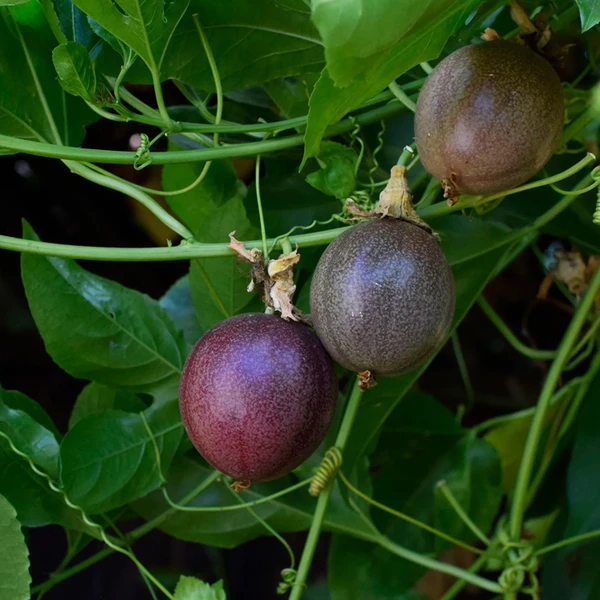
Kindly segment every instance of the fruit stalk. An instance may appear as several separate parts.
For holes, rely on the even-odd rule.
[[[333,479],[328,484],[318,497],[317,504],[298,569],[295,582],[288,600],[300,600],[304,589],[306,580],[316,548],[333,487]],[[342,422],[334,445],[343,452],[359,407],[362,393],[356,380],[349,398]]]

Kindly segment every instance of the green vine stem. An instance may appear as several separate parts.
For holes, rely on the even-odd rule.
[[[153,165],[176,164],[231,158],[247,157],[301,146],[304,142],[304,134],[298,134],[285,137],[254,142],[229,145],[216,148],[205,148],[193,150],[154,153],[153,158]],[[135,152],[98,150],[51,144],[16,138],[0,134],[0,148],[41,156],[83,162],[122,164],[134,164],[136,156]],[[354,121],[362,126],[388,118],[406,109],[400,102],[392,102],[357,115]],[[355,126],[349,118],[329,127],[325,132],[324,137],[331,137],[350,132]]]
[[[298,568],[297,575],[290,594],[289,600],[297,600],[301,598],[308,574],[320,535],[325,515],[333,487],[333,481],[330,480],[327,485],[319,495],[316,507]],[[354,383],[334,445],[338,449],[343,452],[360,405],[360,401],[363,393],[358,386],[358,378]]]
[[[477,299],[477,303],[484,313],[511,346],[517,351],[527,357],[536,360],[551,360],[555,358],[556,354],[556,350],[539,350],[528,346],[521,342],[517,337],[504,322],[482,295]]]
[[[475,536],[487,546],[491,546],[491,541],[472,520],[467,514],[458,501],[445,481],[443,480],[437,483],[437,487],[442,493],[448,502],[459,517]]]
[[[589,532],[565,539],[555,543],[547,546],[537,551],[537,556],[544,555],[548,553],[567,546],[573,544],[595,538],[600,536],[600,530],[596,530]]]
[[[416,105],[395,81],[394,81],[389,84],[388,88],[400,102],[410,110],[413,114],[416,110]]]
[[[342,481],[350,491],[373,506],[426,531],[436,536],[449,542],[453,545],[459,546],[475,554],[481,554],[484,552],[477,548],[459,540],[422,522],[379,502],[365,494],[353,486],[341,470],[337,472]]]
[[[573,317],[557,351],[557,355],[550,368],[540,395],[526,443],[517,478],[510,514],[510,536],[515,542],[520,539],[521,529],[527,502],[528,489],[539,443],[543,431],[545,416],[555,389],[564,366],[568,359],[594,302],[600,286],[600,269],[597,269],[592,278],[585,294]]]
[[[441,598],[440,600],[453,600],[463,589],[467,585],[468,581],[461,578],[456,581]],[[485,564],[488,559],[487,555],[482,555],[469,567],[468,571],[473,574],[477,574]]]
[[[178,246],[157,248],[111,248],[67,245],[29,240],[0,235],[0,247],[9,250],[49,256],[87,260],[122,261],[134,262],[145,261],[164,261],[227,256],[233,255],[231,250],[226,243],[189,243],[185,241]],[[517,241],[543,227],[555,218],[576,200],[577,196],[570,195],[562,198],[526,228],[515,232],[514,241]],[[327,244],[349,228],[342,227],[323,231],[289,236],[290,243],[302,247],[309,247]],[[587,174],[573,189],[577,190],[589,185],[592,180],[591,174]],[[247,248],[261,247],[262,240],[244,241]],[[281,236],[267,240],[271,249],[280,244]],[[439,203],[446,214],[454,211],[455,207],[449,207],[444,203]],[[417,211],[422,217],[426,210]],[[511,239],[505,241],[510,244]]]
[[[463,413],[472,409],[475,403],[475,394],[469,373],[466,360],[465,360],[457,331],[455,330],[451,337],[451,342],[465,391],[467,400],[467,406],[463,408]]]

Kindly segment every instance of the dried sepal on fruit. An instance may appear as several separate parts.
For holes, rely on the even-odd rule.
[[[297,248],[288,254],[282,254],[276,259],[271,259],[265,264],[263,252],[257,248],[247,249],[243,243],[234,237],[235,231],[229,234],[230,240],[229,247],[241,258],[252,265],[251,272],[251,281],[247,288],[249,292],[257,289],[265,305],[280,313],[282,317],[287,320],[306,322],[307,318],[292,302],[296,289],[294,278],[293,267],[300,261],[300,255]]]

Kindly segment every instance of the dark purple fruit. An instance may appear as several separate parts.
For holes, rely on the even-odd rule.
[[[311,317],[317,334],[333,358],[346,368],[359,372],[369,370],[375,375],[398,375],[418,367],[435,353],[447,336],[454,312],[455,298],[454,280],[446,258],[431,235],[420,227],[402,220],[385,218],[353,226],[332,242],[321,257],[314,274],[310,292]]]
[[[564,103],[560,80],[548,62],[531,50],[512,42],[499,40],[460,48],[440,62],[426,80],[418,99],[415,117],[415,137],[420,159],[428,172],[437,178],[450,180],[460,193],[480,195],[506,191],[526,181],[544,166],[556,148],[561,136],[564,117]]]
[[[284,475],[304,461],[324,439],[333,416],[336,404],[337,386],[332,362],[316,335],[304,325],[287,321],[271,315],[252,313],[230,318],[213,327],[196,344],[185,364],[180,385],[180,408],[186,431],[198,451],[217,469],[239,480],[264,481]]]

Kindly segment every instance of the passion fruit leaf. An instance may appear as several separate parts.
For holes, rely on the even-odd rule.
[[[31,577],[29,573],[29,553],[16,512],[7,499],[0,495],[0,538],[2,542],[0,546],[0,600],[28,600],[30,596],[30,589]]]
[[[58,439],[62,437],[49,415],[46,412],[38,403],[26,395],[16,390],[5,390],[0,385],[0,399],[7,407],[24,412],[50,432]]]
[[[190,344],[194,344],[199,339],[203,332],[198,322],[194,307],[191,293],[189,276],[187,275],[175,282],[159,300],[159,304],[165,311],[182,333],[186,341]]]
[[[141,416],[117,410],[104,410],[81,419],[66,435],[60,447],[61,467],[61,481],[70,500],[90,513],[105,512],[140,498],[160,486],[162,480],[158,469],[155,450]],[[145,410],[144,414],[160,452],[162,469],[167,471],[180,442],[183,431],[177,403],[172,402],[159,405],[154,405]]]
[[[158,398],[171,399],[176,396],[178,381],[188,348],[181,335],[156,301],[145,295],[88,272],[70,260],[23,254],[21,263],[23,283],[32,314],[48,352],[58,365],[74,377],[89,379],[102,383],[154,394]],[[24,238],[38,239],[29,225],[24,223]]]
[[[596,0],[576,0],[580,13],[582,32],[588,31],[590,29],[600,22],[600,3]]]
[[[2,67],[0,74],[0,88],[3,92],[0,97],[0,133],[26,139],[44,140],[57,143],[56,134],[61,131],[62,143],[77,145],[83,140],[85,126],[97,120],[98,116],[89,109],[81,99],[65,94],[56,77],[51,54],[56,42],[48,26],[40,5],[36,2],[29,2],[27,6],[40,13],[40,20],[35,22],[35,27],[22,23],[18,26],[13,15],[14,9],[2,9],[0,16],[0,63]],[[50,113],[44,107],[45,101]],[[51,113],[52,121],[47,117]],[[68,113],[68,122],[64,119]]]
[[[126,412],[139,412],[145,410],[146,406],[143,401],[134,394],[130,392],[92,382],[85,387],[80,393],[73,408],[69,422],[69,429],[71,429],[80,421],[87,416],[110,409],[120,410]]]
[[[295,77],[291,77],[276,79],[263,84],[264,88],[271,98],[280,109],[282,114],[287,118],[299,117],[307,114],[308,110],[308,100],[318,78],[318,73],[306,73]]]
[[[256,239],[261,233],[249,222],[243,200],[247,193],[245,186],[237,177],[232,165],[224,161],[216,161],[211,167],[201,184],[189,192],[169,197],[169,204],[192,231],[200,242],[229,242],[228,234],[235,230],[237,239]],[[192,260],[189,277],[190,292],[195,306],[197,319],[203,332],[224,319],[242,312],[248,312],[248,304],[257,298],[246,291],[250,282],[247,266],[242,264],[235,256]],[[170,165],[163,170],[163,184],[167,190],[181,189],[195,180],[203,167],[203,163],[191,165]],[[261,305],[255,304],[259,311]]]
[[[3,398],[5,393],[2,389],[0,393],[0,430],[9,437],[16,448],[21,452],[25,454],[41,469],[47,473],[55,480],[58,475],[58,462],[59,446],[54,434],[38,423],[24,411],[11,408],[4,403]]]
[[[89,49],[97,39],[93,32],[87,17],[71,0],[53,0],[47,4],[53,6],[61,31],[67,39],[76,42]],[[44,7],[47,15],[48,13],[46,7]]]
[[[16,509],[21,523],[29,527],[43,526],[49,524],[60,524],[66,527],[79,527],[81,522],[78,516],[67,507],[62,496],[50,490],[45,479],[34,472],[26,460],[13,451],[6,439],[0,436],[0,494],[4,495]],[[59,446],[54,433],[55,428],[41,407],[25,395],[0,388],[0,431],[9,436],[14,446],[28,456],[40,468],[56,479],[58,475],[59,463]]]
[[[226,600],[226,595],[223,586],[222,580],[219,581],[212,585],[190,576],[181,576],[175,589],[174,600]]]
[[[398,77],[419,63],[436,58],[440,54],[448,39],[465,21],[478,2],[474,0],[444,1],[432,3],[422,17],[423,26],[415,26],[392,47],[365,60],[364,65],[352,78],[344,88],[339,88],[330,74],[329,67],[325,68],[311,95],[306,134],[304,160],[317,155],[322,137],[327,127],[338,121],[347,113],[357,107],[387,86]]]
[[[306,176],[306,181],[312,186],[327,195],[344,200],[352,194],[356,187],[356,176],[355,171],[358,159],[356,152],[347,146],[333,142],[322,142],[320,151],[317,157],[320,169]]]
[[[80,44],[76,42],[67,42],[56,47],[53,52],[53,62],[61,85],[68,93],[75,96],[79,96],[88,101],[93,101],[96,90],[96,76],[94,68],[87,50]]]
[[[477,438],[458,425],[453,414],[433,397],[419,392],[409,392],[384,425],[375,452],[370,456],[375,500],[465,541],[472,541],[473,536],[437,489],[437,482],[445,480],[461,505],[484,531],[490,528],[499,506],[501,495],[501,465],[491,444]],[[411,597],[410,590],[425,571],[422,567],[395,557],[375,546],[350,540],[345,536],[334,536],[330,556],[330,577],[333,582],[334,598],[352,598],[351,593],[368,596],[368,585],[378,591],[374,598]],[[372,518],[380,531],[398,543],[421,553],[438,554],[448,549],[450,544],[416,527],[371,507]]]
[[[328,71],[336,86],[343,87],[350,84],[357,75],[367,70],[378,56],[415,31],[424,27],[440,12],[445,10],[453,3],[446,1],[425,0],[417,3],[409,0],[313,0],[311,4],[312,8],[312,17],[324,43]]]

